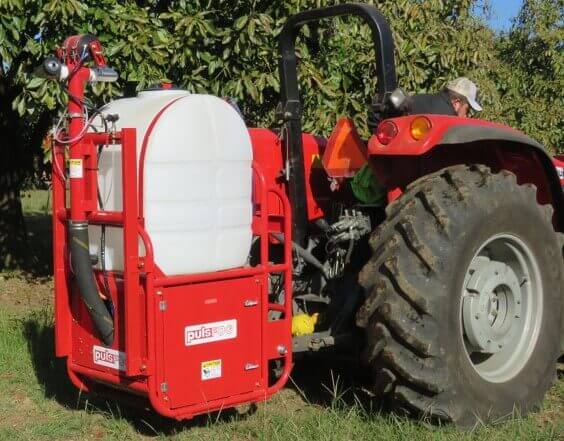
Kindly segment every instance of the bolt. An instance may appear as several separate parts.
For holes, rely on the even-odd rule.
[[[278,345],[277,349],[279,354],[282,355],[286,355],[287,353],[287,348],[283,345]]]
[[[476,320],[480,319],[479,318],[479,314],[476,314],[475,317]]]
[[[161,290],[157,290],[156,293],[157,296],[162,296],[163,294]]]

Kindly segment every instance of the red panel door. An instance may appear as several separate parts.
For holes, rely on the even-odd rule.
[[[260,364],[262,331],[261,324],[261,285],[255,277],[225,281],[201,283],[191,285],[167,288],[163,292],[163,328],[164,379],[172,408],[208,402],[230,396],[252,391],[263,387]]]

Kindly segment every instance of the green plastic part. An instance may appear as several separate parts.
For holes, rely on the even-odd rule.
[[[387,200],[387,194],[385,188],[377,181],[376,177],[369,166],[366,163],[354,176],[350,184],[355,197],[360,201],[366,204],[375,205],[385,205]]]

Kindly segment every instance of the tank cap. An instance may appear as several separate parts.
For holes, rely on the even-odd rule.
[[[142,90],[141,92],[165,91],[180,91],[185,89],[175,86],[172,82],[166,81],[159,82],[161,83],[151,85],[147,88]]]

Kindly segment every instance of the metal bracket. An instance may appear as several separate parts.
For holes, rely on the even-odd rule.
[[[278,107],[276,113],[277,119],[284,121],[297,120],[301,120],[302,108],[301,104],[299,100],[288,100],[283,103],[281,102]]]
[[[293,337],[293,345],[292,352],[318,351],[321,349],[335,345],[335,340],[334,336],[330,335],[330,331],[322,331],[306,335]]]
[[[330,302],[330,298],[328,297],[323,297],[319,295],[312,293],[305,293],[307,294],[303,294],[292,297],[296,300],[306,301],[309,302],[327,304],[327,306]]]
[[[159,301],[159,309],[162,313],[163,312],[167,310],[167,302],[163,300],[164,301]]]

